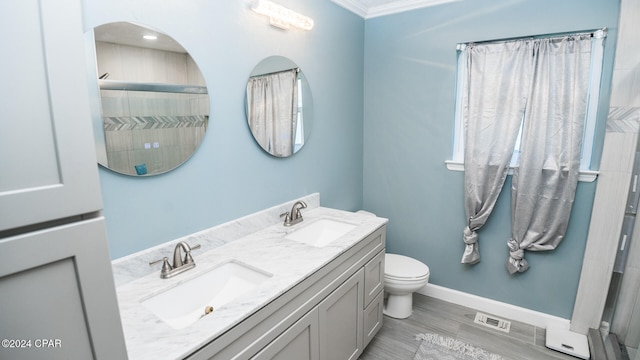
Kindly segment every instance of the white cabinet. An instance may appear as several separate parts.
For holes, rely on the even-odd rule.
[[[52,1],[23,0],[0,2],[0,49],[3,55],[0,85],[0,337],[3,341],[0,351],[0,359],[127,359],[127,354],[117,304],[103,217],[99,213],[102,206],[90,117],[84,59],[81,2],[77,0],[60,0]]]
[[[0,84],[0,232],[25,226],[97,211],[102,208],[90,116],[84,58],[81,5],[79,0],[40,1],[34,0],[0,1],[0,48],[3,54]]]
[[[83,221],[0,239],[0,252],[3,256],[0,265],[0,338],[11,342],[0,347],[0,359],[24,360],[111,359],[127,359],[109,259],[105,255],[107,251],[106,231],[102,217],[90,220]]]

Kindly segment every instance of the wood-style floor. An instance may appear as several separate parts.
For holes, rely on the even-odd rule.
[[[400,320],[385,316],[382,328],[360,356],[360,360],[412,360],[419,347],[421,341],[414,338],[416,334],[428,332],[455,338],[466,343],[486,350],[511,360],[555,360],[562,359],[573,360],[577,358],[545,348],[545,330],[526,324],[512,321],[509,334],[473,323],[477,311],[472,309],[414,293],[414,312],[409,318]]]

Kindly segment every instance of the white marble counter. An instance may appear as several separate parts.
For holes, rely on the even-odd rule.
[[[193,254],[197,267],[170,279],[159,279],[159,268],[150,273],[134,279],[132,274],[138,273],[130,267],[143,266],[142,272],[148,272],[147,258],[159,254],[146,252],[114,262],[114,267],[120,311],[128,353],[130,360],[153,359],[181,359],[196,349],[208,343],[327,264],[359,241],[385,224],[388,220],[355,213],[320,207],[317,200],[304,198],[306,202],[319,205],[301,210],[305,221],[290,227],[284,227],[280,219],[276,218],[277,223],[216,246],[202,252],[194,249]],[[154,293],[186,281],[230,260],[235,260],[272,274],[272,276],[250,292],[238,298],[185,328],[177,331],[155,316],[141,304],[141,300]],[[327,218],[355,224],[357,227],[325,247],[316,247],[283,238],[288,234],[311,224],[321,218]],[[253,215],[259,217],[251,220],[260,223],[260,217],[270,216],[281,207],[290,206],[291,202]],[[209,238],[218,239],[225,234],[211,230],[226,228],[222,226],[208,231],[208,237],[200,233],[195,239]],[[175,241],[169,244],[171,250],[163,255],[170,258]],[[231,225],[229,229],[237,229],[237,225]],[[187,240],[191,245],[195,245],[195,241]]]

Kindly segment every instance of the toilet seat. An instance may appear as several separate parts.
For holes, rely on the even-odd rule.
[[[395,277],[387,275],[386,276],[385,274],[384,279],[390,281],[403,282],[414,281],[419,282],[429,278],[429,274],[421,277],[411,277],[413,278],[405,277]]]
[[[406,256],[395,254],[387,254],[385,256],[385,268],[384,275],[386,279],[400,280],[422,280],[429,277],[430,272],[428,266],[417,260]]]

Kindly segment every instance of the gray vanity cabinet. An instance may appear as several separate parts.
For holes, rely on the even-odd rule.
[[[356,360],[381,326],[382,316],[384,257],[386,226],[382,226],[322,268],[239,324],[189,356],[188,360],[247,360],[298,360],[302,359],[317,360]]]
[[[292,360],[309,359],[332,360],[356,360],[364,348],[364,321],[365,269],[360,269],[329,295],[316,307],[274,340],[251,360]],[[369,329],[368,334],[375,334],[382,322],[380,317],[373,328]]]
[[[0,80],[0,338],[0,359],[26,360],[53,359],[126,359],[127,355],[121,326],[110,263],[104,220],[99,213],[102,207],[91,125],[85,71],[81,0],[60,0],[52,1],[22,0],[0,2],[0,46],[3,56]]]
[[[363,349],[363,297],[364,272],[360,270],[341,285],[328,296],[316,307],[274,340],[264,349],[251,360],[301,360],[305,359],[336,360],[355,360]]]

